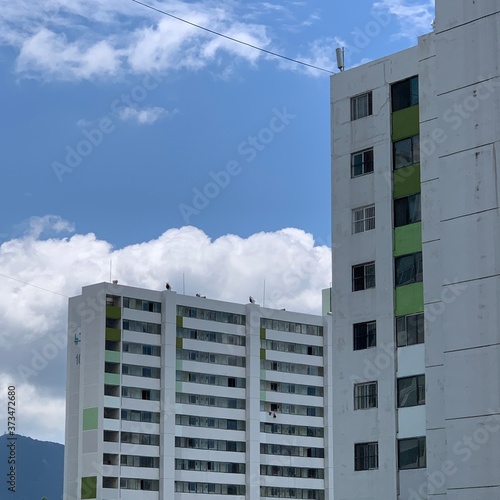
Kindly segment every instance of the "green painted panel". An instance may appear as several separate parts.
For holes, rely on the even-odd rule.
[[[183,362],[184,361],[180,359],[176,359],[176,370],[182,370]]]
[[[120,352],[107,350],[105,352],[105,361],[119,363],[121,358]]]
[[[392,141],[395,142],[399,140],[417,135],[419,135],[419,106],[416,105],[411,107],[400,110],[392,114]]]
[[[420,282],[395,288],[395,316],[400,316],[424,311],[423,287],[423,283]]]
[[[97,499],[97,476],[92,477],[82,477],[81,482],[81,497],[83,500],[88,499]]]
[[[266,391],[260,391],[260,397],[261,401],[267,401],[266,395]]]
[[[266,380],[266,370],[262,370],[261,368],[260,373],[260,379],[262,380]]]
[[[121,330],[116,328],[106,328],[106,340],[113,341],[120,341],[121,339]]]
[[[178,338],[180,337],[176,338],[176,348],[181,349],[183,348],[183,338]]]
[[[265,360],[266,358],[266,353],[265,349],[262,349],[261,347],[260,352],[260,359]]]
[[[83,430],[90,430],[98,428],[98,408],[96,407],[94,408],[88,408],[83,410]]]
[[[394,199],[396,199],[413,194],[421,192],[420,173],[420,164],[416,164],[398,169],[394,171]]]
[[[265,328],[261,328],[260,331],[260,338],[262,339],[266,339],[266,330]]]
[[[183,392],[182,388],[182,384],[183,385],[181,381],[176,381],[176,391],[177,393],[181,393]]]
[[[181,316],[177,316],[176,319],[176,326],[179,327],[183,327],[183,317]]]
[[[112,385],[120,385],[120,374],[109,373],[105,373],[105,377],[104,378],[105,384]]]
[[[411,224],[395,228],[394,233],[394,256],[399,256],[418,252],[422,250],[422,233],[421,222]]]
[[[116,319],[120,319],[121,317],[121,309],[119,306],[115,306],[107,305],[106,308],[106,316],[107,318]]]

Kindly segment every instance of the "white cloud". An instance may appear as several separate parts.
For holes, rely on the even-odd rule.
[[[131,2],[96,0],[75,0],[71,2],[60,0],[41,0],[34,3],[27,0],[18,0],[2,7],[0,22],[0,43],[12,46],[18,52],[16,71],[20,76],[44,79],[73,81],[108,78],[119,78],[128,73],[170,72],[184,69],[195,71],[214,64],[224,74],[231,74],[227,69],[242,61],[254,65],[264,55],[260,51],[216,35]],[[161,2],[151,0],[150,4],[177,17],[264,49],[273,50],[272,32],[278,38],[275,29],[269,28],[276,23],[276,15],[283,16],[283,21],[277,20],[281,30],[302,31],[320,18],[318,12],[304,12],[304,5],[296,4],[286,7],[269,2],[257,2],[241,5],[235,2],[216,2],[212,0],[186,3],[176,0]],[[300,16],[290,9],[300,10]]]
[[[66,352],[64,344],[67,320],[67,297],[81,294],[81,286],[109,280],[109,264],[112,259],[113,276],[122,284],[162,290],[167,280],[181,294],[184,279],[187,295],[199,293],[216,299],[246,303],[250,294],[262,303],[263,284],[266,279],[266,306],[313,313],[321,313],[321,289],[328,287],[331,280],[331,249],[314,243],[313,236],[299,229],[289,228],[270,233],[258,233],[246,238],[229,234],[213,240],[200,230],[192,227],[168,230],[157,239],[116,250],[106,241],[97,240],[93,234],[73,234],[69,237],[61,237],[59,233],[72,230],[72,224],[52,215],[30,221],[31,232],[3,243],[0,247],[0,347],[2,354],[2,365],[0,369],[0,386],[12,383],[18,386],[23,401],[19,432],[38,439],[63,440],[63,426]],[[5,415],[0,414],[0,427],[5,429]],[[56,237],[40,238],[48,232],[56,233]],[[0,405],[6,392],[0,387]]]
[[[338,37],[328,37],[315,40],[309,43],[306,54],[299,53],[294,59],[316,67],[332,72],[337,71],[336,52],[336,47],[345,47],[345,42]],[[315,77],[324,76],[326,72],[314,68],[287,61],[280,61],[280,67],[284,69],[305,73]]]
[[[30,76],[43,74],[46,79],[74,80],[87,79],[116,75],[119,69],[120,63],[119,51],[115,50],[107,41],[103,40],[89,44],[80,40],[75,42],[69,42],[64,34],[57,34],[45,28],[42,28],[22,43],[17,61],[16,72]]]
[[[65,399],[64,392],[56,396],[49,391],[42,391],[33,384],[25,383],[20,383],[13,377],[4,373],[0,373],[0,403],[2,407],[7,408],[8,386],[14,386],[16,394],[16,432],[22,435],[26,435],[42,441],[47,441],[64,442],[65,414]],[[7,429],[6,421],[3,425],[3,430]]]
[[[122,121],[133,121],[141,125],[149,125],[154,123],[160,119],[160,118],[169,114],[165,108],[161,107],[151,107],[140,109],[133,107],[125,107],[120,111],[119,116]],[[174,110],[171,114],[177,113],[177,110]]]
[[[399,23],[401,28],[396,37],[401,38],[407,38],[413,41],[419,36],[432,30],[431,24],[434,17],[434,10],[435,0],[380,0],[373,4],[374,9],[383,10],[396,17]]]

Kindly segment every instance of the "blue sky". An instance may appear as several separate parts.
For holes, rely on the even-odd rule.
[[[329,74],[274,57],[192,27],[127,0],[51,0],[0,2],[0,77],[2,188],[0,203],[0,322],[5,326],[0,335],[0,386],[19,383],[26,402],[19,432],[43,439],[63,441],[65,348],[28,378],[21,374],[52,341],[49,337],[65,331],[66,297],[77,294],[83,284],[109,279],[109,260],[113,261],[114,277],[127,284],[160,288],[166,277],[179,288],[184,273],[187,282],[186,293],[202,292],[226,300],[245,301],[249,294],[261,297],[264,278],[269,292],[268,305],[312,312],[320,312],[320,290],[330,284],[330,138]],[[346,47],[346,69],[416,44],[416,37],[432,29],[433,0],[364,0],[255,2],[213,1],[150,1],[150,5],[254,45],[336,72],[335,47]]]

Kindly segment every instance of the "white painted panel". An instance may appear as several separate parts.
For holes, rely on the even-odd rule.
[[[475,488],[499,487],[500,479],[498,473],[498,465],[500,461],[500,417],[497,413],[495,417],[491,416],[456,420],[447,422],[447,444],[448,458],[454,462],[456,473],[448,478],[448,489],[467,488],[470,496],[470,489],[474,487],[474,499],[487,497],[477,497]],[[490,494],[489,499],[498,498]]]
[[[450,282],[462,282],[484,277],[488,277],[500,274],[500,210],[491,211],[451,220],[442,223],[442,229],[441,252],[447,257],[442,261],[443,277]],[[461,250],[456,252],[457,248]]]
[[[499,169],[492,144],[440,159],[440,174],[442,186],[441,195],[441,216],[442,220],[450,219],[487,210],[498,207],[498,183],[497,174]]]
[[[426,436],[426,405],[421,405],[419,406],[404,408],[400,408],[398,411],[398,439],[403,439],[413,437]]]
[[[483,348],[471,349],[445,354],[445,389],[446,399],[445,414],[447,419],[454,419],[462,417],[470,417],[489,414],[492,409],[497,410],[500,406],[500,344]]]
[[[397,350],[398,366],[397,376],[398,378],[425,373],[425,344],[418,344],[399,348]]]
[[[445,297],[448,302],[445,310],[443,327],[448,333],[445,338],[446,342],[445,349],[449,351],[496,344],[500,343],[500,310],[499,306],[500,288],[500,281],[498,276],[470,282],[448,286]]]
[[[444,428],[445,393],[444,392],[444,366],[438,366],[428,367],[425,374],[426,378],[426,422],[427,429],[431,429]]]

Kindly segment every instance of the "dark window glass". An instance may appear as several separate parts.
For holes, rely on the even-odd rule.
[[[401,286],[417,282],[421,282],[423,279],[422,264],[422,252],[398,257],[395,260],[396,286]]]
[[[376,346],[376,322],[374,321],[372,322],[367,322],[355,324],[353,326],[353,350],[361,350]]]
[[[373,172],[374,164],[373,149],[369,149],[367,150],[358,152],[351,154],[351,177],[355,177],[369,173]]]
[[[419,437],[415,438],[398,440],[398,464],[400,470],[408,469],[425,468],[426,466],[426,437]]]
[[[419,193],[395,200],[394,205],[394,221],[395,227],[399,227],[421,221],[421,195]]]
[[[420,162],[420,153],[419,136],[414,136],[395,142],[393,145],[394,169],[400,168]]]
[[[378,442],[373,442],[371,443],[363,443],[355,444],[355,470],[358,471],[367,470],[378,469]]]
[[[352,290],[355,291],[365,290],[366,289],[375,287],[375,265],[376,264],[373,262],[362,264],[352,267]]]
[[[402,347],[410,345],[419,344],[424,342],[424,314],[422,313],[404,316],[396,318],[396,329],[397,347]]]
[[[377,382],[367,382],[369,383],[355,384],[354,389],[354,410],[376,408],[378,404],[377,387]]]
[[[398,379],[397,383],[398,395],[398,408],[416,406],[425,404],[425,375],[420,375]]]
[[[392,85],[392,110],[393,112],[413,106],[419,103],[418,78],[419,77],[415,76]]]

